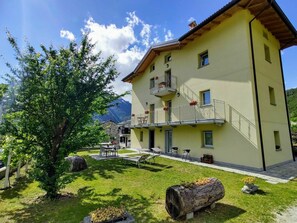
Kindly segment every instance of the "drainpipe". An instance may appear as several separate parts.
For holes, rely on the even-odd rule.
[[[289,129],[290,140],[292,155],[294,163],[296,161],[295,158],[293,147],[292,137],[291,128],[290,120],[289,115],[287,100],[285,86],[284,76],[283,71],[283,67],[281,55],[281,50],[279,50],[279,57],[281,69],[282,76],[283,88],[285,100],[286,112],[287,116],[287,120]]]
[[[254,17],[249,23],[250,42],[251,46],[252,62],[254,81],[255,85],[256,103],[257,112],[258,116],[258,120],[260,139],[261,152],[262,158],[262,162],[263,170],[266,171],[265,157],[263,139],[262,128],[260,110],[260,106],[258,93],[257,78],[257,72],[255,64],[255,58],[253,41],[252,24],[253,21],[267,9],[271,6],[273,0],[271,0],[270,4],[265,7],[256,15]]]

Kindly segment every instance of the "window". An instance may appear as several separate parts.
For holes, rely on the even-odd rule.
[[[208,51],[205,52],[200,54],[199,55],[198,59],[199,67],[200,68],[209,64],[209,62]]]
[[[125,143],[125,137],[120,137],[120,141],[121,143]]]
[[[154,88],[155,86],[155,82],[154,78],[151,78],[150,81],[150,89]]]
[[[167,54],[165,57],[165,63],[167,63],[171,61],[172,59],[171,54]]]
[[[275,145],[275,150],[277,151],[281,150],[280,139],[279,131],[274,131],[274,135]]]
[[[152,64],[150,67],[150,72],[154,71],[155,69],[155,64]]]
[[[265,59],[267,61],[271,63],[270,50],[268,46],[264,44]]]
[[[270,104],[272,105],[276,105],[275,95],[274,88],[273,88],[269,86],[269,90]]]
[[[211,131],[204,131],[203,134],[203,146],[206,147],[213,147],[213,132]]]
[[[201,103],[202,107],[204,105],[210,105],[211,103],[211,99],[210,90],[206,90],[208,91],[204,91],[200,93],[201,97],[200,95],[201,99]]]
[[[268,40],[268,36],[267,32],[263,31],[263,37]]]
[[[143,131],[140,131],[140,142],[143,142]]]

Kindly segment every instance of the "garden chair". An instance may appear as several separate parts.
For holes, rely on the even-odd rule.
[[[138,167],[140,167],[140,164],[143,163],[147,162],[151,164],[151,160],[153,160],[155,163],[155,158],[159,156],[159,154],[149,155],[151,154],[143,154],[145,155],[134,157],[125,157],[122,159],[129,161],[135,162]]]
[[[153,160],[155,164],[155,158],[161,155],[159,154],[154,154],[149,156],[148,156],[145,161],[145,162],[149,162],[151,164],[150,160]]]
[[[162,151],[160,148],[156,147],[155,148],[151,148],[152,152],[158,154],[160,154]]]

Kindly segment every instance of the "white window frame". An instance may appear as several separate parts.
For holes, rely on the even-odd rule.
[[[204,90],[206,91],[202,91],[200,92],[201,98],[201,106],[207,106],[211,105],[211,91],[209,90]],[[208,92],[209,92],[209,103],[205,103],[205,93]]]
[[[150,72],[153,72],[155,69],[155,64],[154,63],[150,65]]]
[[[164,60],[164,62],[165,64],[171,62],[172,61],[172,57],[170,52],[169,54],[165,55]]]
[[[209,56],[208,51],[204,51],[204,52],[199,54],[199,68],[201,68],[205,66],[209,65]],[[205,59],[205,56],[207,56],[207,63],[204,63]]]
[[[213,131],[209,130],[205,131],[203,131],[203,147],[208,148],[213,148]],[[211,133],[212,144],[210,145],[211,144],[206,144],[206,135],[207,133]]]

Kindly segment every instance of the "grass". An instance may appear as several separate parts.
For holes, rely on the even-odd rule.
[[[136,222],[143,222],[147,223],[154,222],[174,222],[167,213],[165,209],[165,192],[168,187],[183,182],[187,182],[206,177],[215,177],[221,180],[225,188],[225,197],[217,203],[215,209],[207,209],[199,212],[194,219],[186,222],[272,222],[276,212],[280,212],[296,201],[297,181],[292,181],[286,184],[273,185],[259,179],[256,180],[256,184],[261,187],[259,193],[252,195],[242,194],[241,189],[243,185],[241,180],[244,176],[231,173],[193,165],[158,157],[154,165],[144,165],[140,168],[119,159],[115,159],[99,161],[94,160],[88,156],[97,151],[82,151],[78,153],[86,158],[89,168],[79,173],[70,173],[74,180],[62,192],[74,195],[57,201],[51,201],[39,199],[45,193],[39,189],[37,183],[24,178],[18,181],[13,188],[0,192],[0,222],[79,222],[92,211],[98,208],[112,205],[117,206],[124,205],[129,212],[136,218]],[[4,181],[0,181],[2,187]]]

